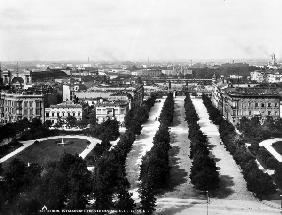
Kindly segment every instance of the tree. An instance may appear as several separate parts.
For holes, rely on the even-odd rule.
[[[7,191],[8,197],[9,200],[14,198],[20,191],[22,191],[25,184],[25,177],[24,177],[26,169],[26,166],[24,162],[18,159],[13,159],[9,164],[7,169],[4,173],[4,179],[6,183],[7,187]]]
[[[44,123],[44,127],[49,128],[53,125],[52,124],[51,120],[46,120]]]
[[[40,119],[38,118],[33,118],[31,122],[31,128],[32,130],[40,128],[42,125],[42,123]]]
[[[248,173],[247,174],[247,189],[255,193],[259,199],[262,199],[264,195],[267,195],[272,194],[276,192],[276,187],[273,182],[273,181],[269,175],[256,168],[254,169],[250,169]]]
[[[66,119],[66,123],[68,127],[73,128],[71,127],[76,127],[77,125],[77,119],[73,116],[68,116]]]
[[[139,192],[141,201],[140,200],[141,205],[141,209],[145,215],[151,215],[155,211],[156,203],[155,193],[153,188],[142,182],[139,188]]]
[[[98,122],[96,120],[96,115],[95,111],[91,111],[93,112],[90,112],[89,117],[89,123],[90,125],[94,125]]]
[[[111,147],[112,146],[108,138],[109,137],[103,136],[102,139],[101,143],[102,151],[105,152],[103,151],[108,151]]]
[[[214,161],[210,157],[201,155],[202,156],[194,157],[194,159],[192,165],[190,177],[191,178],[191,182],[195,185],[196,188],[202,190],[213,190],[218,187],[219,181],[219,175]]]
[[[58,168],[56,168],[56,165],[52,165],[48,167],[47,172],[42,178],[40,189],[41,197],[41,202],[45,202],[43,203],[49,208],[54,208],[60,210],[61,210],[65,207],[65,203],[67,200],[67,195],[68,191],[67,180],[66,175]]]
[[[20,198],[17,204],[17,207],[19,211],[22,215],[34,215],[38,214],[38,212],[42,207],[40,202],[36,199],[29,193],[28,194],[24,193]]]
[[[64,123],[61,117],[58,117],[57,121],[54,126],[56,128],[61,128],[62,127]]]
[[[134,211],[136,204],[135,204],[133,199],[132,198],[132,194],[131,194],[127,191],[125,187],[123,187],[119,189],[118,194],[118,199],[115,205],[116,210],[118,210],[117,214],[120,215],[131,215],[135,214]]]

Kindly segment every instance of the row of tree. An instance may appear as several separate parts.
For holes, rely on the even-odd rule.
[[[102,142],[95,150],[96,155],[93,174],[87,170],[86,161],[75,155],[65,154],[60,161],[50,163],[44,168],[36,164],[32,164],[29,166],[18,160],[13,160],[3,172],[3,178],[0,182],[1,193],[0,201],[1,211],[8,212],[12,210],[22,214],[37,214],[38,211],[44,204],[50,209],[62,210],[63,209],[83,209],[87,207],[104,210],[116,210],[118,214],[135,214],[135,204],[128,191],[129,184],[126,178],[125,165],[126,158],[135,139],[135,135],[130,128],[121,136],[119,141],[113,149],[109,150],[111,146],[109,140],[113,133],[106,128],[116,127],[115,123],[109,122],[104,122],[108,124],[115,124],[105,128]],[[151,102],[144,102],[145,107],[149,104],[152,106]],[[94,204],[89,203],[90,199],[94,200]]]
[[[221,139],[224,144],[226,148],[231,154],[237,164],[241,167],[243,175],[247,183],[247,187],[249,191],[253,192],[259,199],[261,199],[267,196],[276,192],[277,186],[273,182],[273,180],[268,174],[264,173],[259,169],[254,157],[248,152],[244,144],[244,142],[236,132],[234,126],[228,121],[223,118],[220,113],[215,110],[216,109],[213,105],[210,99],[207,95],[203,95],[203,101],[208,111],[210,118],[215,124],[219,125],[219,130]]]
[[[208,141],[206,135],[203,134],[198,123],[199,118],[191,99],[189,94],[187,94],[185,99],[184,108],[185,106],[186,119],[189,129],[189,133],[188,137],[190,140],[190,159],[193,159],[192,164],[190,175],[191,182],[193,183],[196,188],[203,191],[207,191],[214,190],[218,187],[219,183],[219,173],[218,173],[215,161],[210,157],[210,153],[208,147]]]
[[[149,112],[155,101],[156,97],[154,94],[139,107],[134,108],[126,115],[127,123],[127,131],[121,136],[119,142],[109,151],[110,146],[107,142],[107,140],[102,141],[101,145],[96,145],[93,151],[95,157],[94,164],[94,172],[93,177],[94,181],[93,185],[95,202],[94,206],[95,209],[112,210],[112,209],[121,210],[116,214],[134,214],[135,212],[136,206],[128,190],[130,185],[126,177],[126,170],[125,168],[127,155],[130,151],[135,140],[135,135],[140,134],[141,130],[136,130],[136,127],[141,128],[141,124],[145,122],[149,116]],[[142,111],[142,115],[138,115],[141,113]]]
[[[170,144],[170,140],[169,127],[172,123],[174,110],[174,101],[173,94],[169,93],[164,103],[159,119],[160,124],[159,128],[154,137],[153,142],[153,146],[149,152],[142,158],[140,174],[140,179],[139,192],[141,200],[142,209],[144,212],[144,214],[152,214],[155,209],[155,203],[156,199],[155,196],[162,188],[166,187],[169,177],[169,169],[170,171],[169,162],[169,157],[168,152],[171,147]]]
[[[143,124],[148,120],[149,116],[149,112],[152,106],[154,106],[155,101],[156,101],[157,96],[158,95],[153,93],[141,106],[137,106],[133,108],[126,114],[125,121],[125,125],[126,129],[131,130],[134,134],[141,135],[142,125]]]
[[[44,168],[36,164],[32,164],[28,165],[17,159],[12,160],[8,167],[3,170],[3,178],[0,182],[1,189],[0,190],[0,211],[4,214],[9,214],[13,211],[14,214],[22,214],[26,215],[33,214],[37,214],[44,204],[51,209],[60,210],[64,208],[71,209],[85,209],[88,202],[88,196],[91,192],[91,186],[92,182],[91,178],[91,174],[87,169],[85,161],[77,155],[65,154],[58,162],[51,162]]]

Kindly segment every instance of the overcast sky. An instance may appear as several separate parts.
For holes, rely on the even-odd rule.
[[[86,60],[89,55],[91,60],[144,60],[148,57],[152,60],[206,59],[239,58],[268,58],[271,53],[275,52],[278,57],[282,57],[282,0],[0,0],[0,60]]]

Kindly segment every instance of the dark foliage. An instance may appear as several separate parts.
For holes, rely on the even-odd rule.
[[[155,196],[157,192],[166,186],[169,178],[169,157],[168,153],[170,148],[170,137],[169,130],[168,126],[172,123],[174,110],[174,101],[172,93],[169,93],[164,103],[164,105],[159,118],[160,126],[153,140],[153,146],[149,152],[142,158],[140,175],[140,179],[141,183],[139,189],[140,196],[141,200],[141,208],[144,212],[144,214],[152,214],[155,209],[155,204],[156,200]]]
[[[233,125],[222,117],[220,113],[216,113],[215,108],[208,97],[204,94],[203,100],[210,115],[211,119],[219,125],[220,136],[226,148],[231,154],[238,165],[241,167],[243,175],[246,180],[248,190],[252,192],[260,199],[261,199],[266,195],[275,193],[277,188],[274,184],[272,178],[268,175],[259,170],[254,157],[250,155],[245,146],[240,143],[242,142],[237,134]],[[242,118],[239,128],[243,134],[244,138],[246,135],[249,139],[253,139],[252,138],[261,140],[267,136],[257,135],[255,130],[261,126],[258,118],[255,117],[250,120],[246,118]],[[266,164],[267,163],[268,155],[264,150],[258,150],[258,158]]]
[[[191,99],[189,94],[187,94],[185,100],[185,104],[184,104],[186,116],[186,120],[188,124],[189,129],[189,133],[188,137],[190,140],[190,158],[193,159],[192,164],[190,175],[191,181],[197,189],[205,191],[208,190],[213,190],[217,188],[219,183],[219,174],[218,174],[215,161],[209,156],[208,143],[207,137],[203,134],[198,123],[199,118]]]

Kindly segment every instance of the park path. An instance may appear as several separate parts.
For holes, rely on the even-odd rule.
[[[153,145],[153,139],[158,129],[160,124],[158,120],[155,119],[159,117],[159,116],[163,107],[165,98],[161,98],[160,102],[156,102],[160,99],[157,99],[154,105],[151,109],[149,114],[149,118],[147,122],[142,125],[142,127],[141,134],[137,137],[132,146],[131,150],[128,154],[126,161],[126,170],[127,178],[130,184],[130,191],[133,195],[133,197],[137,202],[139,198],[138,196],[137,189],[137,188],[140,171],[141,160],[144,155],[150,150]]]
[[[270,207],[266,205],[259,202],[246,200],[239,200],[217,199],[211,198],[207,208],[207,201],[198,199],[190,199],[168,198],[163,198],[157,200],[158,207],[155,214],[160,215],[198,215],[202,214],[217,215],[277,215],[281,214],[279,207],[273,208],[275,207]]]
[[[182,183],[177,186],[170,192],[168,192],[157,198],[157,206],[155,214],[160,215],[197,215],[201,214],[226,215],[226,214],[233,215],[271,215],[280,214],[280,207],[276,204],[272,204],[268,201],[259,201],[247,190],[245,181],[239,168],[231,156],[220,143],[221,142],[217,126],[216,126],[209,120],[209,116],[205,107],[201,99],[192,99],[193,103],[200,118],[199,123],[204,134],[206,134],[212,146],[211,152],[218,160],[217,165],[220,169],[221,180],[224,182],[222,191],[221,195],[210,198],[208,206],[206,199],[203,199],[204,195],[200,196],[193,195],[194,190],[190,188],[187,176],[182,178],[187,178],[187,183]],[[179,116],[178,110],[178,106],[180,103],[179,98],[176,98],[176,117],[180,120],[179,124],[174,124],[171,130],[172,135],[174,138],[174,142],[172,143],[172,147],[182,145],[177,140],[181,141],[182,137],[187,136],[187,129],[181,126],[184,120],[185,112]],[[182,162],[190,166],[189,156],[185,162],[180,157],[185,147],[177,153],[175,157],[179,159],[177,163],[180,167]],[[187,168],[184,173],[189,172]],[[172,166],[172,171],[176,167]],[[181,131],[185,132],[184,136]]]
[[[185,121],[186,114],[185,113],[184,102],[185,96],[178,96],[175,98],[173,123],[170,129],[170,134],[171,140],[170,144],[172,148],[171,148],[169,152],[170,174],[171,175],[169,183],[169,187],[167,191],[160,196],[160,198],[190,198],[199,197],[190,181],[189,177],[191,165],[191,161],[189,157],[190,153],[190,141],[188,138],[188,126],[187,121]]]
[[[33,144],[36,140],[39,141],[43,141],[49,139],[55,139],[68,138],[85,139],[89,141],[90,143],[85,149],[85,150],[78,155],[84,159],[91,151],[95,146],[96,144],[101,142],[101,140],[89,136],[77,135],[63,135],[61,136],[55,136],[44,138],[34,140],[20,141],[23,145],[12,152],[8,154],[0,159],[0,163],[2,163],[6,161],[12,157],[16,155],[25,149]]]
[[[264,140],[258,144],[260,145],[258,146],[264,147],[273,155],[278,162],[282,162],[282,155],[278,153],[272,145],[273,144],[276,142],[281,141],[282,141],[282,138],[275,138],[271,139]]]
[[[192,101],[194,105],[200,119],[198,122],[204,134],[207,135],[209,142],[211,146],[211,152],[215,157],[217,167],[219,167],[220,178],[221,182],[220,186],[220,193],[216,193],[218,198],[233,200],[241,200],[258,201],[252,194],[252,193],[247,190],[247,186],[240,169],[235,162],[231,154],[227,151],[222,143],[218,129],[218,127],[210,121],[208,112],[202,100],[203,99],[195,98]]]

